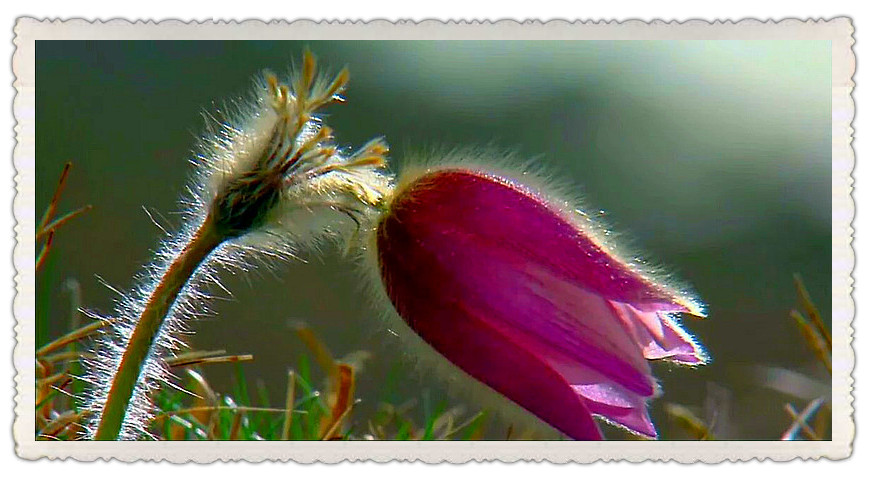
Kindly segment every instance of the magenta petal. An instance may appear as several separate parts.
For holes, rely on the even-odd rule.
[[[532,282],[525,284],[536,296],[536,305],[518,307],[516,312],[524,316],[519,322],[527,334],[529,344],[540,343],[539,353],[548,357],[558,352],[559,357],[550,359],[560,362],[561,371],[572,384],[579,381],[568,375],[564,361],[568,361],[584,370],[592,369],[618,384],[642,396],[653,396],[655,385],[648,364],[632,336],[612,310],[609,302],[601,297],[565,281],[561,281],[544,271],[526,266],[526,271]],[[515,273],[493,284],[494,288],[509,286],[524,279]],[[528,311],[535,308],[536,312]]]
[[[454,231],[445,234],[439,230],[430,230],[430,225],[416,225],[407,229],[419,240],[426,240],[427,255],[437,259],[439,266],[450,281],[450,290],[480,319],[490,321],[506,337],[512,338],[541,358],[550,361],[560,360],[595,369],[625,387],[645,396],[653,395],[654,385],[648,365],[633,338],[613,312],[607,301],[596,295],[560,280],[546,271],[485,240]],[[441,287],[442,297],[448,288]]]
[[[555,207],[542,196],[525,186],[493,174],[473,170],[447,169],[420,177],[418,185],[437,180],[441,186],[449,186],[450,190],[428,190],[428,201],[441,209],[437,215],[450,219],[455,226],[471,230],[482,239],[497,241],[506,249],[548,269],[555,274],[610,300],[629,303],[642,310],[673,311],[700,313],[700,309],[689,298],[651,282],[630,266],[616,258],[587,231],[582,230],[583,221],[568,218],[577,218],[572,212]]]
[[[655,312],[641,312],[626,304],[612,303],[613,309],[634,334],[637,342],[643,349],[644,356],[648,359],[664,359],[683,364],[696,365],[706,363],[707,358],[703,350],[688,333],[684,331],[670,314]]]
[[[467,304],[462,288],[443,267],[436,255],[426,250],[406,230],[409,226],[389,217],[379,228],[378,243],[382,273],[389,296],[397,310],[416,333],[451,362],[470,375],[507,397],[572,438],[579,440],[601,440],[601,434],[584,402],[558,372],[520,343],[506,336],[497,329],[498,325]]]
[[[669,318],[656,326],[649,315],[658,318],[658,311],[692,311],[686,299],[645,279],[608,253],[574,221],[523,186],[483,172],[449,169],[427,173],[399,190],[378,226],[376,240],[381,274],[390,300],[411,328],[451,362],[576,440],[601,438],[591,412],[646,436],[657,435],[646,411],[646,400],[656,392],[647,359],[663,353],[677,360],[699,353],[686,350],[684,334]]]
[[[630,391],[593,370],[579,365],[553,360],[553,365],[571,384],[573,389],[584,399],[587,407],[593,413],[614,424],[624,427],[633,432],[652,438],[657,438],[657,433],[646,408],[648,397]]]
[[[606,383],[589,385],[574,385],[575,391],[583,396],[590,411],[608,420],[613,423],[624,427],[632,431],[650,438],[657,438],[657,433],[646,408],[646,399],[623,389],[617,385]]]

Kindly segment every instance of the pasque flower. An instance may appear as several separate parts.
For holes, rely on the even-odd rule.
[[[372,239],[385,292],[400,316],[418,336],[459,369],[505,396],[571,438],[594,441],[602,437],[593,415],[646,437],[658,436],[645,406],[659,392],[647,360],[665,360],[694,366],[707,361],[702,348],[676,323],[675,312],[702,315],[702,308],[686,293],[657,282],[634,264],[620,259],[598,233],[593,223],[567,203],[551,197],[531,184],[484,168],[460,167],[429,168],[401,178],[387,202]]]

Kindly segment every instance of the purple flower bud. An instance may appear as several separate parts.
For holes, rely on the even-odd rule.
[[[702,316],[702,309],[685,294],[654,281],[628,263],[617,258],[608,247],[593,236],[590,223],[566,205],[514,180],[476,168],[434,168],[397,188],[376,228],[376,246],[381,276],[390,301],[414,332],[452,363],[570,437],[579,440],[596,440],[602,437],[593,414],[649,438],[658,436],[646,409],[647,400],[658,393],[647,359],[664,359],[692,366],[706,361],[703,351],[671,316],[680,311]]]

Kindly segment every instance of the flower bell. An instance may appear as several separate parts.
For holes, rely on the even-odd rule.
[[[595,234],[593,225],[579,212],[520,181],[482,168],[445,167],[430,169],[402,179],[386,201],[374,234],[374,249],[386,295],[405,322],[423,340],[454,365],[573,439],[597,440],[603,437],[592,416],[596,416],[652,439],[658,435],[645,406],[659,392],[647,360],[665,360],[693,366],[707,362],[703,350],[677,323],[674,313],[704,314],[700,306],[685,293],[656,282],[636,267],[620,259]]]

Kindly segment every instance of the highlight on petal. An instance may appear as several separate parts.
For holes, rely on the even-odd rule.
[[[590,385],[574,385],[575,391],[583,397],[591,411],[613,424],[618,425],[638,434],[652,438],[657,438],[657,432],[646,409],[646,403],[644,398],[626,391],[617,385],[603,383]]]
[[[684,294],[657,284],[611,254],[585,227],[537,192],[518,181],[478,168],[433,168],[398,186],[378,223],[374,239],[380,274],[389,300],[411,329],[449,361],[575,440],[602,438],[590,415],[595,415],[643,436],[655,438],[657,434],[646,408],[647,401],[658,391],[647,360],[664,359],[692,365],[707,361],[702,350],[671,316],[671,312],[701,313],[700,307]]]
[[[704,350],[679,324],[671,314],[658,312],[641,312],[629,305],[618,303],[610,303],[614,311],[634,336],[637,343],[641,347],[646,358],[652,360],[662,359],[677,363],[692,365],[708,363],[708,358]]]

